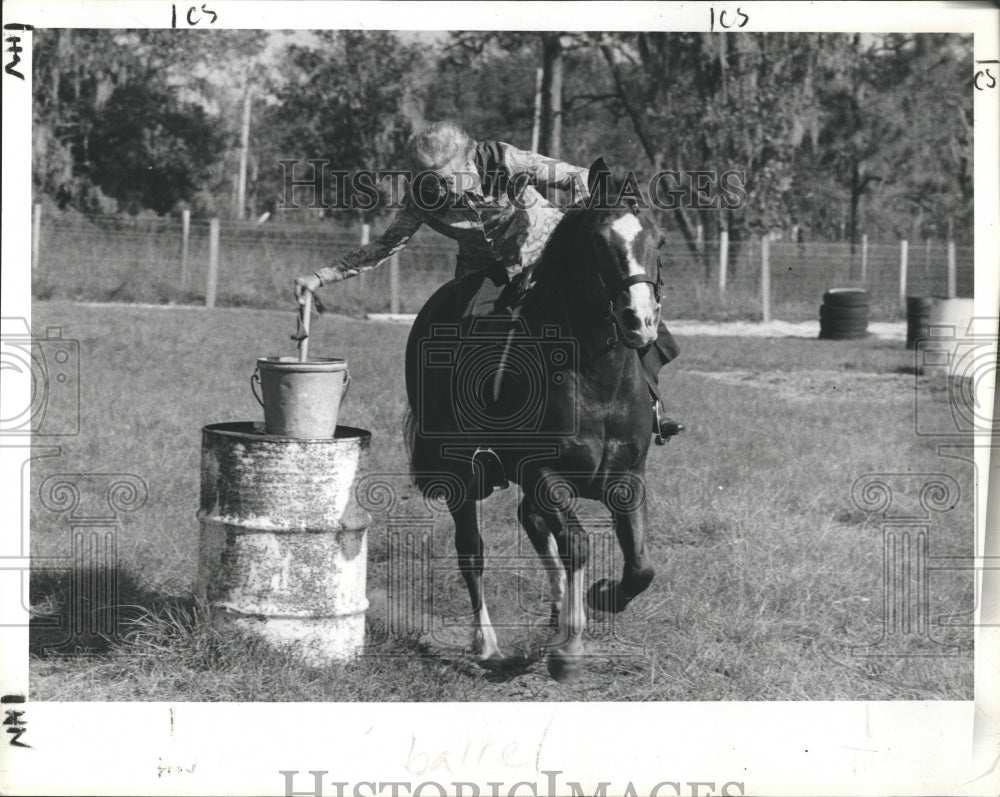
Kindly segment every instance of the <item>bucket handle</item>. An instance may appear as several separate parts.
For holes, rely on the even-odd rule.
[[[342,403],[347,394],[351,384],[351,377],[348,369],[345,368],[344,375],[343,390],[342,390],[340,399],[341,403]]]
[[[251,376],[251,389],[255,398],[263,409],[264,405],[262,398],[258,393],[257,386],[261,384],[259,364]]]

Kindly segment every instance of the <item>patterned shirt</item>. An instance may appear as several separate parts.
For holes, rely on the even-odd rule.
[[[586,197],[588,170],[523,150],[502,142],[483,142],[476,145],[475,162],[481,181],[481,192],[466,192],[461,198],[449,197],[439,210],[427,209],[433,203],[418,203],[410,191],[405,194],[400,210],[389,227],[372,241],[342,256],[334,265],[320,269],[317,274],[324,285],[371,270],[401,250],[424,223],[459,243],[455,277],[460,279],[471,274],[502,268],[510,278],[537,262],[547,241],[566,211],[550,203],[537,189],[549,187],[572,190],[576,197]]]

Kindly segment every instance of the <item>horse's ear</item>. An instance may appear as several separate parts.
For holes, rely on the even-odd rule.
[[[607,193],[611,171],[603,157],[600,157],[590,165],[588,176],[588,191],[592,198],[595,194],[600,194],[602,198]]]

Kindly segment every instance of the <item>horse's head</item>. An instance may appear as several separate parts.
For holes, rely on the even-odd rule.
[[[636,348],[651,344],[656,338],[660,315],[659,289],[661,285],[659,251],[663,234],[648,216],[640,216],[634,204],[617,202],[617,194],[609,189],[610,172],[602,157],[592,165],[589,172],[589,207],[592,213],[584,227],[583,235],[589,236],[588,247],[595,253],[594,264],[616,325],[626,346]]]

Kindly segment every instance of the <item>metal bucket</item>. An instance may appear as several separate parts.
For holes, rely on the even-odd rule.
[[[302,362],[293,357],[266,357],[257,359],[257,367],[250,381],[255,397],[264,409],[266,430],[268,434],[301,439],[329,439],[334,437],[341,403],[350,385],[350,377],[346,361],[338,358],[313,358]],[[260,396],[255,388],[260,383]]]
[[[198,588],[208,602],[216,622],[230,623],[256,634],[275,646],[294,645],[308,662],[318,666],[355,656],[364,643],[366,608],[367,531],[371,518],[355,497],[356,487],[366,471],[371,435],[367,431],[341,425],[330,440],[300,440],[257,433],[252,422],[210,424],[202,429],[199,574]]]

